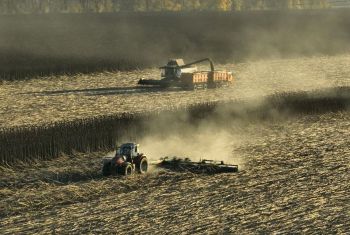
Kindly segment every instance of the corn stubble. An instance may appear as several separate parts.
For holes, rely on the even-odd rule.
[[[238,155],[246,160],[239,174],[203,175],[165,171],[154,171],[144,176],[135,175],[129,178],[103,178],[100,173],[100,156],[107,153],[79,154],[64,156],[52,161],[40,161],[31,166],[23,164],[15,168],[2,168],[1,173],[0,230],[2,234],[35,232],[48,233],[55,232],[62,233],[103,232],[128,233],[183,232],[200,233],[207,232],[211,233],[262,232],[318,232],[325,231],[343,233],[349,230],[349,166],[350,156],[348,132],[350,128],[349,111],[301,116],[282,121],[263,121],[243,127],[231,127],[232,138],[243,135],[249,137],[246,141],[232,144],[232,158]]]
[[[291,21],[282,23],[270,12],[208,17],[211,23],[222,26],[209,37],[197,36],[210,33],[202,19],[208,14],[180,17],[136,17],[134,23],[125,28],[123,16],[102,15],[107,19],[116,19],[112,27],[96,15],[68,16],[54,31],[51,24],[54,16],[34,17],[42,26],[21,21],[13,21],[11,17],[3,18],[1,26],[6,44],[0,59],[5,65],[1,70],[0,93],[0,234],[37,233],[149,233],[269,233],[273,232],[304,233],[320,232],[345,233],[350,230],[349,164],[350,158],[349,143],[350,118],[348,97],[336,94],[349,94],[350,57],[345,55],[276,60],[264,60],[247,63],[218,65],[218,69],[232,70],[237,79],[233,88],[201,91],[186,91],[150,89],[134,86],[140,78],[158,78],[158,69],[147,69],[128,72],[95,72],[100,71],[125,70],[157,64],[174,51],[178,51],[186,57],[209,55],[227,61],[233,56],[239,60],[279,55],[284,56],[297,55],[334,54],[348,50],[347,21],[348,15],[345,10],[341,19],[334,10],[334,19],[325,16],[323,12],[306,25],[304,21],[311,13],[292,13]],[[126,178],[113,177],[105,178],[101,176],[101,158],[119,142],[135,137],[142,138],[148,135],[148,120],[170,113],[174,116],[186,114],[190,125],[210,116],[219,128],[226,128],[238,142],[231,141],[232,154],[227,157],[233,161],[240,159],[240,172],[234,174],[204,175],[160,170],[156,169],[143,176],[136,175]],[[148,35],[158,40],[155,48],[152,40],[144,40],[143,29],[156,28],[155,35]],[[173,28],[168,27],[169,23],[178,22],[177,26],[186,37],[173,38]],[[245,24],[237,24],[237,31],[232,32],[232,23],[250,19],[248,25],[261,25],[262,31]],[[68,74],[79,72],[86,74],[46,76],[28,80],[19,79],[55,73]],[[226,117],[246,120],[243,125],[232,125]],[[45,44],[48,34],[58,44],[50,49]],[[168,45],[168,37],[175,40],[174,46],[160,49],[158,45]],[[101,38],[106,40],[103,48],[95,48]],[[129,47],[122,47],[130,44],[129,36],[138,43]],[[323,24],[325,30],[309,30]],[[285,12],[276,12],[277,16],[285,18]],[[210,40],[191,41],[190,37]],[[30,53],[35,46],[38,56]],[[12,50],[22,44],[24,49]],[[217,35],[231,35],[225,39]],[[73,22],[77,22],[74,27],[67,27]],[[82,34],[87,40],[82,43]]]
[[[4,102],[0,103],[2,114],[0,118],[2,127],[0,134],[1,152],[1,165],[12,164],[17,161],[31,161],[35,159],[50,159],[58,156],[62,153],[70,155],[73,151],[86,152],[113,149],[117,141],[121,141],[128,137],[142,136],[147,133],[147,125],[140,125],[154,119],[149,114],[157,116],[168,111],[174,112],[174,116],[189,111],[191,117],[202,119],[215,109],[222,109],[222,105],[229,106],[237,112],[238,116],[245,112],[252,114],[259,112],[268,116],[270,111],[274,109],[283,110],[284,106],[297,112],[323,108],[344,109],[344,100],[326,94],[322,99],[310,99],[310,95],[301,93],[319,88],[330,89],[334,87],[344,87],[344,94],[349,84],[348,69],[349,56],[338,56],[334,57],[320,57],[289,60],[276,60],[233,65],[220,65],[219,68],[234,69],[237,79],[231,88],[200,91],[179,91],[137,87],[135,82],[141,77],[154,77],[158,76],[157,70],[147,70],[130,72],[108,73],[70,77],[61,76],[57,77],[7,83],[0,86],[2,92],[0,97]],[[248,100],[253,100],[254,105],[244,102]]]
[[[138,78],[129,78],[136,75],[155,76],[155,70],[149,70],[126,73],[106,73],[96,77],[83,75],[73,78],[61,77],[6,83],[1,86],[7,106],[2,106],[2,114],[7,117],[12,113],[23,114],[2,123],[1,142],[16,148],[1,149],[6,158],[2,163],[0,174],[0,230],[1,234],[26,233],[109,233],[124,233],[189,232],[193,233],[282,232],[306,232],[325,231],[344,233],[349,229],[349,163],[350,158],[349,145],[350,116],[348,109],[349,82],[347,56],[290,60],[257,62],[237,65],[237,80],[235,86],[229,89],[192,92],[148,90],[142,93],[115,94],[115,88],[109,90],[111,86],[130,88]],[[237,158],[241,159],[239,172],[234,174],[202,175],[159,170],[155,169],[144,176],[137,175],[127,178],[112,177],[104,178],[101,174],[101,158],[107,151],[93,152],[100,149],[111,149],[118,138],[121,142],[123,137],[146,136],[148,129],[143,125],[154,117],[173,111],[176,117],[176,110],[187,113],[190,122],[210,118],[221,128],[227,128],[234,139],[242,139],[231,144],[232,155],[228,156],[234,162]],[[227,117],[245,119],[245,125],[231,125]],[[252,98],[259,98],[253,107],[246,101]],[[106,113],[95,114],[101,104]],[[21,160],[14,166],[5,166],[13,160]],[[81,105],[84,118],[75,112]],[[94,151],[86,154],[76,152],[73,147],[80,151]],[[68,102],[69,98],[77,102],[74,107]],[[216,116],[220,110],[229,111]],[[168,106],[175,101],[179,101],[175,106]],[[151,111],[155,116],[144,116]],[[58,122],[50,123],[53,116]],[[39,106],[44,111],[38,115]],[[316,87],[322,90],[312,92]],[[46,97],[52,100],[46,104]],[[62,89],[69,93],[61,94]],[[53,149],[52,143],[58,144]]]
[[[302,58],[286,60],[269,60],[247,63],[218,65],[216,69],[225,69],[234,73],[236,80],[230,89],[217,89],[195,92],[152,89],[141,88],[136,85],[139,78],[152,79],[159,78],[159,69],[151,69],[128,72],[104,73],[99,73],[87,75],[45,77],[26,81],[5,82],[0,87],[0,127],[5,128],[19,126],[37,126],[56,122],[65,121],[125,113],[133,114],[147,112],[155,112],[169,108],[174,109],[198,103],[227,100],[239,100],[250,99],[282,92],[304,91],[337,86],[349,86],[349,68],[350,56],[342,56]]]

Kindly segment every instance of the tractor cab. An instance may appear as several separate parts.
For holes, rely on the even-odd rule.
[[[133,159],[139,155],[138,150],[138,145],[134,143],[127,143],[123,144],[119,147],[118,147],[116,152],[116,156],[124,156],[128,158],[129,159]]]

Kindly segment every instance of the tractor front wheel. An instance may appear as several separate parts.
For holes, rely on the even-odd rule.
[[[125,163],[127,164],[117,167],[117,173],[118,175],[122,175],[127,176],[132,174],[133,170],[132,164],[130,163]]]

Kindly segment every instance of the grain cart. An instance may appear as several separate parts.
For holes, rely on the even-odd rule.
[[[213,62],[210,58],[207,58],[199,60],[186,64],[185,64],[183,59],[172,59],[168,61],[167,65],[160,67],[161,71],[161,79],[156,80],[152,79],[140,79],[138,84],[142,85],[164,87],[180,87],[184,89],[188,89],[193,90],[199,89],[216,88],[230,85],[233,81],[233,77],[231,72],[223,71],[215,71]],[[192,66],[206,61],[210,63],[210,71],[198,71],[197,67]]]
[[[117,148],[115,156],[111,158],[109,157],[103,159],[103,164],[102,173],[104,176],[115,175],[130,175],[135,172],[142,174],[146,173],[148,169],[148,162],[147,158],[144,154],[137,152],[139,151],[137,143],[125,143]]]

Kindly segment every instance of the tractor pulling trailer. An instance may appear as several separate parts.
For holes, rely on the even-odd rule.
[[[139,152],[139,145],[135,143],[125,143],[118,147],[117,148],[115,155],[111,157],[107,157],[103,159],[103,163],[102,172],[103,176],[118,175],[122,175],[126,176],[131,175],[136,172],[136,173],[143,174],[147,172],[149,164],[147,157],[143,154]],[[183,159],[177,158],[170,159],[166,157],[158,161],[153,163],[153,165],[170,170],[181,171],[187,171],[195,173],[207,173],[211,174],[218,173],[229,173],[238,172],[238,165],[226,164],[222,161],[204,160],[197,162],[193,162],[187,158]]]
[[[216,88],[228,86],[233,82],[233,76],[231,72],[223,71],[215,71],[213,62],[208,58],[207,58],[185,64],[183,59],[172,59],[168,61],[167,65],[160,67],[161,71],[161,80],[149,79],[140,79],[138,84],[143,85],[149,86],[168,87],[180,87],[184,89],[194,90],[199,89]],[[210,63],[210,71],[198,71],[197,67],[192,66],[206,61]]]

